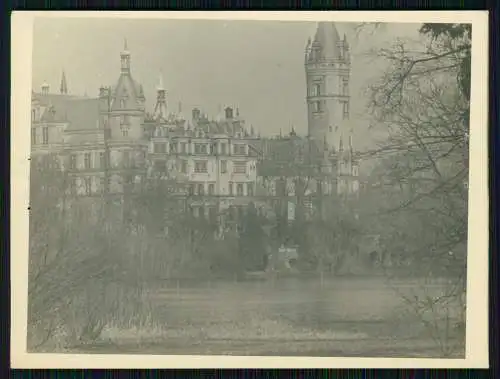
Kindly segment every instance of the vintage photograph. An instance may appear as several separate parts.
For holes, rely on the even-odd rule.
[[[29,241],[27,353],[418,358],[465,358],[469,211],[469,165],[472,23],[296,21],[46,17],[36,17],[33,26],[29,203]]]

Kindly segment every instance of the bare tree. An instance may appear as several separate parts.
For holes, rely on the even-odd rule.
[[[380,144],[379,148],[367,154],[364,158],[379,159],[378,179],[376,185],[385,189],[386,208],[380,205],[370,217],[366,217],[368,223],[378,222],[386,252],[397,257],[396,261],[411,261],[411,270],[425,277],[419,293],[406,298],[414,307],[424,324],[435,329],[435,335],[445,355],[452,354],[448,342],[453,334],[448,331],[463,327],[465,309],[462,305],[453,322],[441,314],[450,304],[449,299],[463,300],[466,286],[467,204],[469,121],[471,25],[426,24],[421,27],[422,42],[420,46],[408,46],[399,40],[390,48],[381,50],[376,54],[388,64],[385,74],[370,87],[372,115],[375,121],[388,132],[388,138]],[[446,277],[444,293],[430,295],[423,290],[430,277]],[[428,313],[437,318],[430,324],[423,315]]]
[[[120,245],[120,239],[112,236],[105,236],[99,226],[95,221],[100,202],[94,198],[78,199],[69,173],[61,168],[61,157],[53,154],[31,160],[30,197],[30,239],[28,292],[28,346],[32,349],[40,347],[49,342],[73,343],[97,338],[107,322],[116,304],[114,298],[110,298],[102,290],[121,278],[121,269],[119,255],[104,251],[105,239],[111,238],[116,253]]]

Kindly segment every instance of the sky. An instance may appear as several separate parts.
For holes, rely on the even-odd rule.
[[[292,21],[170,20],[67,18],[39,18],[35,19],[34,32],[32,78],[33,90],[39,91],[44,80],[50,85],[51,92],[58,92],[62,70],[66,73],[69,94],[97,96],[100,85],[115,85],[120,74],[120,55],[126,38],[131,57],[131,70],[133,78],[143,85],[149,111],[153,109],[160,72],[166,89],[169,106],[172,111],[177,111],[181,102],[184,116],[189,117],[192,107],[198,107],[215,118],[221,109],[229,105],[239,109],[240,115],[262,135],[287,134],[293,125],[297,133],[305,135],[307,131],[307,119],[305,93],[304,51],[308,37],[313,37],[317,23]],[[419,24],[384,24],[376,29],[369,27],[357,34],[356,23],[336,23],[340,35],[346,34],[351,50],[352,59],[351,82],[351,118],[357,120],[354,141],[359,149],[370,145],[373,139],[368,128],[370,121],[367,115],[365,87],[380,76],[384,67],[383,63],[375,61],[369,52],[380,47],[387,47],[398,39],[418,39]]]

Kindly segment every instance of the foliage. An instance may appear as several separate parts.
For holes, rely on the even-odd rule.
[[[265,237],[264,232],[261,226],[261,221],[258,215],[254,204],[252,202],[248,207],[247,211],[240,225],[241,230],[239,239],[240,253],[243,267],[248,270],[264,270],[267,262],[266,257],[267,253],[265,245]]]

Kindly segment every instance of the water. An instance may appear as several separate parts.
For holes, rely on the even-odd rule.
[[[384,351],[391,356],[402,354],[409,356],[426,351],[428,355],[439,355],[438,346],[426,333],[422,323],[411,313],[402,298],[401,293],[411,294],[417,291],[435,295],[443,292],[444,284],[427,285],[423,288],[419,280],[407,280],[389,284],[381,278],[329,278],[322,281],[315,279],[287,278],[278,280],[236,282],[230,281],[171,282],[149,292],[143,301],[156,327],[151,331],[135,329],[129,332],[117,329],[106,334],[129,352],[141,353],[196,354],[242,354],[331,355],[335,351],[342,351],[342,355],[384,355]],[[395,284],[400,294],[394,291]],[[396,349],[391,354],[388,348]]]

